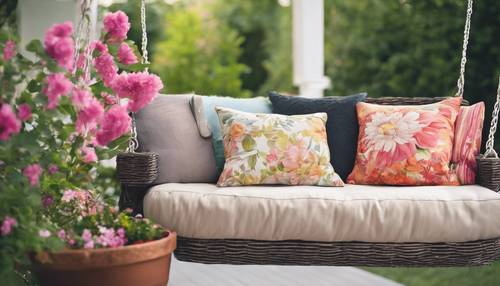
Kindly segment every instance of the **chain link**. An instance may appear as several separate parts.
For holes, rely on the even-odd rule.
[[[141,0],[141,17],[142,37],[142,63],[145,64],[149,64],[148,57],[147,45],[148,43],[147,31],[146,20],[146,0]]]
[[[459,97],[463,97],[464,90],[465,74],[465,70],[467,59],[467,50],[470,32],[471,20],[473,9],[473,0],[468,0],[466,16],[466,20],[464,30],[464,38],[463,43],[462,56],[460,66],[460,74],[457,82],[457,86],[458,90],[455,96]]]
[[[129,141],[128,152],[135,153],[136,150],[138,149],[139,145],[137,137],[136,122],[134,113],[130,113],[132,114],[130,115],[132,120],[131,125],[131,136]]]
[[[489,132],[488,139],[486,143],[486,150],[484,154],[484,157],[491,157],[498,158],[498,155],[494,149],[494,138],[497,128],[499,114],[500,108],[500,75],[499,78],[499,83],[497,91],[497,95],[496,100],[493,111],[492,116],[491,124]]]
[[[141,64],[149,64],[147,47],[148,41],[147,35],[146,16],[146,0],[141,0],[141,6],[140,11],[141,15],[142,41],[141,47],[142,53],[142,57]],[[134,153],[138,149],[139,143],[137,137],[137,133],[135,115],[132,111],[131,116],[132,121],[131,124],[131,137],[129,143],[128,152]]]
[[[73,73],[75,73],[77,69],[78,62],[81,55],[81,50],[85,51],[84,52],[83,78],[80,79],[85,83],[89,81],[90,79],[91,54],[90,41],[92,25],[92,17],[89,16],[89,13],[93,4],[94,4],[94,0],[81,0],[80,9],[81,17],[78,24],[76,32],[75,41],[75,49],[73,67]]]

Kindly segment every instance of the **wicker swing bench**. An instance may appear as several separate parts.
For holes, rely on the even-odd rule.
[[[492,122],[486,154],[478,159],[478,186],[442,187],[450,190],[441,190],[437,187],[420,187],[411,195],[405,195],[411,187],[372,187],[348,185],[346,190],[326,192],[309,187],[267,187],[249,186],[240,188],[254,193],[250,195],[241,195],[238,190],[224,191],[212,184],[176,183],[159,184],[157,180],[162,159],[155,151],[137,148],[142,139],[140,135],[152,130],[141,130],[134,117],[130,152],[119,154],[117,158],[117,169],[122,188],[119,205],[120,209],[131,208],[136,213],[140,213],[176,230],[178,234],[178,244],[175,254],[178,260],[210,264],[251,264],[361,266],[476,266],[489,264],[500,259],[500,224],[497,219],[500,214],[500,194],[495,193],[500,189],[500,161],[493,150],[493,136],[496,130],[496,121]],[[381,198],[371,199],[362,210],[345,210],[337,214],[347,219],[345,223],[333,223],[330,216],[326,216],[323,222],[302,217],[295,225],[289,222],[280,228],[280,221],[272,221],[290,214],[298,204],[306,202],[315,207],[325,204],[333,209],[357,201],[357,189],[361,195],[384,194]],[[444,98],[368,98],[366,102],[387,105],[417,105],[438,102]],[[411,210],[399,212],[400,217],[394,218],[387,214],[391,206],[398,206],[405,198],[409,198],[405,206],[415,210],[414,222],[411,226],[400,225],[403,235],[398,236],[399,229],[391,229],[391,224],[409,217]],[[461,65],[457,96],[463,95],[466,54],[473,0],[468,0],[468,6]],[[369,226],[355,214],[377,210],[373,228],[365,233],[366,240],[361,239],[355,230],[361,225]],[[430,221],[425,209],[418,204],[436,203],[443,217],[437,217],[435,222]],[[458,208],[466,208],[465,222],[458,224],[456,219]],[[498,117],[500,89],[495,107],[494,118]],[[280,191],[295,200],[289,201],[279,196]],[[277,209],[273,213],[271,207],[262,209],[262,205],[277,205]],[[259,201],[253,205],[245,206],[246,199]],[[427,228],[427,223],[434,226],[435,235]],[[277,188],[275,193],[261,188]],[[387,207],[382,207],[377,203],[387,201]],[[395,188],[391,191],[378,191],[383,188]],[[321,201],[322,197],[331,195],[326,202]],[[436,191],[436,199],[428,199]],[[347,239],[338,239],[342,232]],[[311,214],[312,210],[307,208],[306,213]],[[143,0],[142,17],[145,12]],[[403,195],[391,197],[393,193]],[[280,199],[286,204],[280,206]],[[463,105],[469,104],[464,100]]]

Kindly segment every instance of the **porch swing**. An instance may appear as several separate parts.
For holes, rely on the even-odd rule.
[[[182,233],[178,231],[178,246],[175,254],[178,260],[210,264],[258,264],[293,265],[365,266],[473,266],[484,265],[500,259],[500,235],[483,239],[468,241],[416,242],[411,240],[402,242],[358,241],[315,241],[298,239],[270,240],[257,237],[246,238],[224,237],[211,238],[199,237],[188,232]],[[117,158],[118,177],[122,185],[120,200],[120,209],[132,208],[135,213],[143,213],[144,197],[152,187],[156,188],[154,183],[159,171],[159,155],[153,152],[135,152],[139,149],[135,119],[133,114],[132,138],[128,152],[119,154]],[[500,106],[500,83],[485,154],[478,157],[479,184],[496,192],[500,186],[500,160],[493,148]],[[455,96],[462,97],[464,90],[464,77],[472,11],[473,0],[468,0],[460,72]],[[428,104],[440,101],[445,98],[415,98],[393,97],[391,98],[368,98],[366,102],[388,105],[413,105]],[[141,19],[143,35],[142,49],[144,60],[147,63],[147,40],[145,15],[146,9],[145,0],[141,0]],[[179,211],[184,206],[172,205]],[[495,200],[500,201],[496,194],[491,193]],[[176,184],[176,187],[182,188],[184,184]],[[185,215],[193,218],[193,212]],[[207,195],[201,192],[200,197]],[[184,200],[183,204],[190,204]],[[484,216],[493,215],[489,213]],[[465,100],[463,104],[468,104]]]

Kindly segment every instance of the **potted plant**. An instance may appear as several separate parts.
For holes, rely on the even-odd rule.
[[[116,185],[110,177],[113,173],[100,165],[99,160],[112,158],[127,147],[131,125],[130,112],[137,112],[150,102],[164,86],[158,77],[145,71],[146,65],[139,63],[140,56],[133,42],[126,40],[130,25],[126,14],[120,11],[104,16],[104,32],[100,39],[84,46],[76,46],[71,22],[53,25],[46,33],[42,42],[36,39],[27,45],[26,50],[35,54],[35,60],[30,60],[17,52],[16,38],[10,30],[0,30],[0,276],[5,286],[31,282],[30,269],[43,285],[163,285],[167,283],[171,252],[175,249],[176,235],[141,217],[133,217],[131,212],[119,212],[108,203],[114,199],[108,195]]]

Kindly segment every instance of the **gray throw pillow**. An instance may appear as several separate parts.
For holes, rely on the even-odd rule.
[[[159,174],[155,183],[202,183],[216,182],[217,176],[211,138],[202,138],[190,106],[190,100],[194,95],[190,94],[183,95],[159,95],[152,103],[136,114],[136,124],[140,151],[151,151],[159,154]]]

